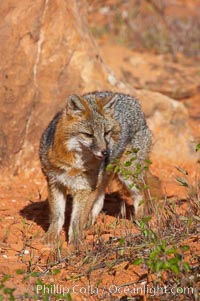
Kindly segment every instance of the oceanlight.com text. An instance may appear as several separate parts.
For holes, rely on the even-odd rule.
[[[55,284],[48,285],[42,284],[44,285],[36,285],[36,293],[39,295],[60,295],[65,296],[70,293],[82,295],[104,295],[108,293],[112,295],[119,295],[123,294],[130,295],[142,295],[155,296],[159,296],[167,294],[174,295],[190,295],[194,293],[194,287],[174,287],[162,286],[164,287],[158,286],[150,286],[146,285],[137,287],[133,285],[113,285],[115,284],[109,286],[99,287],[91,285],[87,286],[82,286],[77,284],[71,287]]]

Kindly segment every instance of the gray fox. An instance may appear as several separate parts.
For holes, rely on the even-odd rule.
[[[137,100],[131,96],[121,93],[115,93],[108,91],[88,93],[82,96],[72,95],[68,98],[67,103],[63,110],[56,114],[56,115],[42,135],[40,146],[40,157],[42,170],[47,179],[48,187],[48,198],[51,216],[50,226],[45,236],[46,243],[53,243],[58,236],[64,223],[65,208],[66,202],[66,195],[69,194],[73,197],[72,211],[68,235],[69,242],[73,242],[75,238],[80,239],[84,228],[89,221],[93,224],[103,207],[104,201],[105,189],[112,177],[110,173],[114,172],[106,167],[118,164],[123,164],[131,159],[131,163],[128,167],[129,171],[134,174],[138,169],[138,165],[142,171],[138,176],[136,180],[137,185],[133,185],[129,177],[125,177],[119,172],[115,175],[127,188],[133,200],[136,218],[140,215],[143,210],[139,203],[143,198],[137,184],[142,181],[145,169],[141,168],[148,157],[151,146],[151,133],[146,123],[144,115]],[[132,149],[137,152],[137,156],[133,159]]]

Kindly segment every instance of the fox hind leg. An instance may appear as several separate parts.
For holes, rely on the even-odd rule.
[[[134,186],[131,190],[130,188],[130,193],[132,197],[133,201],[134,210],[135,214],[135,219],[137,220],[143,217],[144,217],[144,209],[145,211],[144,204],[144,196],[137,187]]]
[[[131,187],[133,183],[129,180],[126,180],[122,177],[124,176],[119,176],[119,179],[122,184],[123,182],[123,186],[124,184],[126,188],[133,201],[134,213],[136,221],[144,216],[144,196],[143,194],[137,186],[135,185],[132,187]]]
[[[122,183],[124,183],[128,190],[133,200],[133,204],[135,211],[135,216],[136,220],[140,218],[144,217],[147,211],[146,204],[147,206],[147,201],[144,189],[144,182],[146,170],[148,167],[146,161],[148,157],[151,146],[151,133],[148,128],[145,128],[135,133],[135,134],[130,144],[126,147],[126,149],[123,154],[120,160],[123,167],[128,161],[128,166],[125,165],[125,170],[128,176],[128,179],[121,174],[119,177]]]

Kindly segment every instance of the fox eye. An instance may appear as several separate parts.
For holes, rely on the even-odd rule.
[[[109,130],[105,132],[104,135],[105,136],[109,135],[111,132],[111,130]]]
[[[82,132],[83,135],[89,138],[92,138],[93,136],[93,134],[85,132]]]

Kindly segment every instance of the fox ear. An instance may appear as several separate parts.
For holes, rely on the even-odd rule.
[[[117,97],[116,95],[109,97],[104,100],[103,107],[104,113],[108,114],[112,114],[114,111],[114,109]]]
[[[85,108],[83,100],[78,96],[74,94],[70,96],[69,97],[67,101],[67,112],[72,115],[74,115],[78,114],[78,115],[82,114],[85,110]]]

